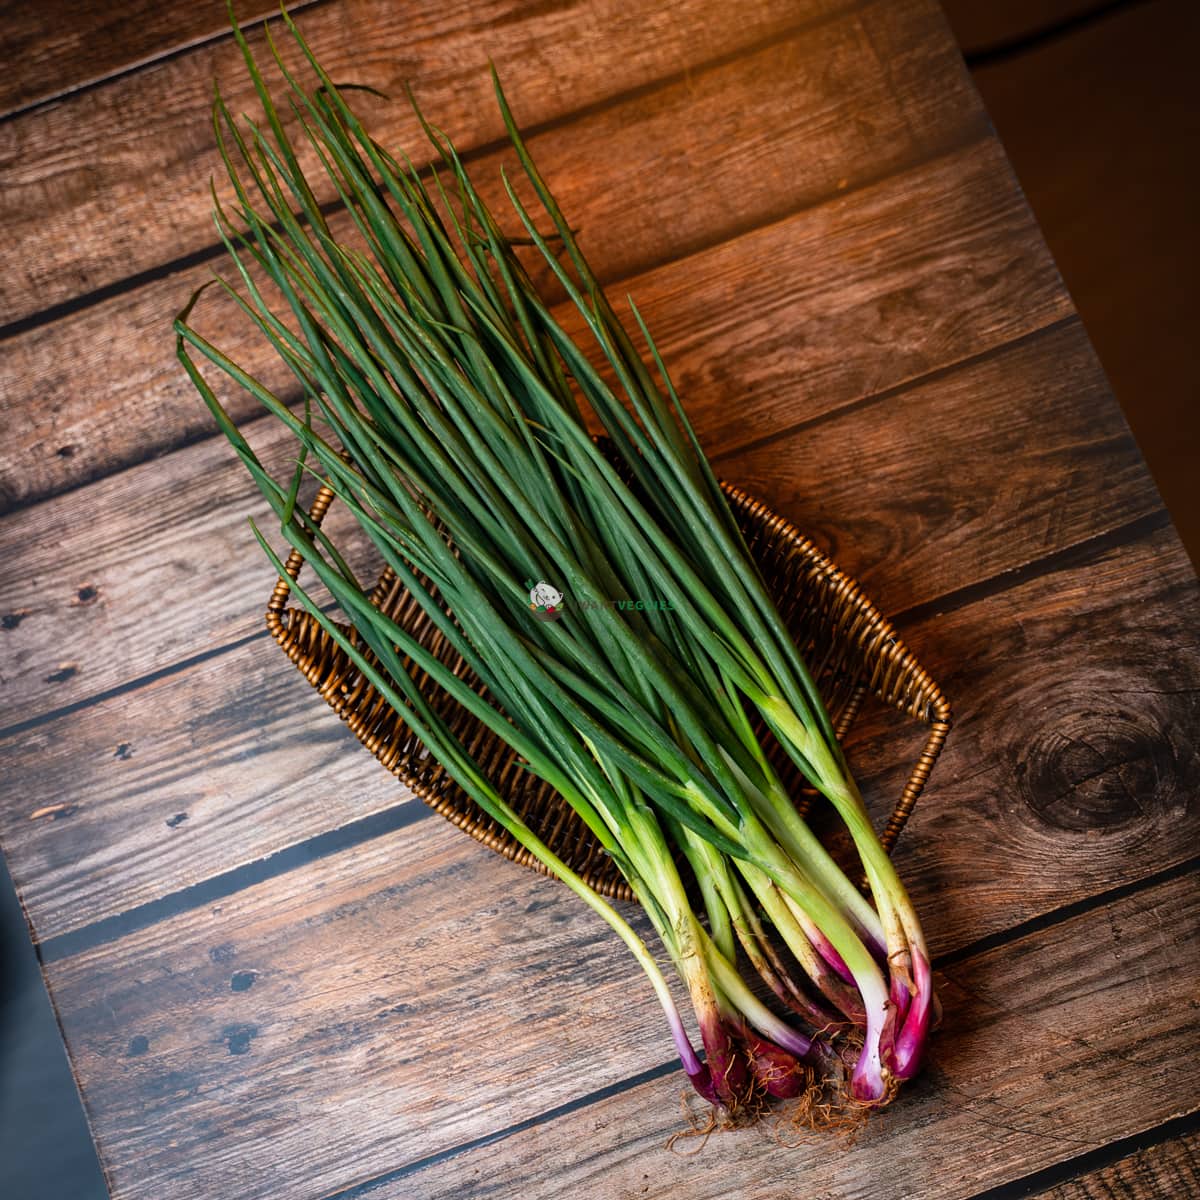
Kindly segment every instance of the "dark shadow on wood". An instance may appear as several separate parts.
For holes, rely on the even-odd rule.
[[[1149,0],[1106,0],[1092,8],[1073,16],[1041,26],[990,46],[968,51],[963,55],[968,66],[972,70],[982,66],[989,66],[1015,57],[1053,41],[1066,37],[1119,11],[1149,2]]]

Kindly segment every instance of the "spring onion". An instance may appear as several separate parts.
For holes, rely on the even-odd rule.
[[[814,682],[758,573],[651,337],[631,298],[632,331],[618,318],[531,157],[493,70],[497,101],[537,213],[505,175],[507,226],[480,195],[452,142],[417,111],[432,151],[426,170],[378,145],[285,13],[310,81],[306,86],[269,41],[280,102],[238,30],[234,30],[266,119],[235,118],[217,91],[211,117],[232,193],[214,199],[214,218],[236,276],[215,281],[295,376],[303,404],[274,392],[200,333],[191,320],[198,292],[175,321],[179,359],[278,519],[282,537],[301,553],[354,627],[348,635],[303,586],[293,593],[477,804],[611,926],[649,977],[691,1084],[727,1118],[758,1111],[764,1096],[788,1099],[830,1085],[861,1106],[880,1106],[919,1068],[934,1005],[928,955],[914,909],[875,833]],[[658,960],[623,916],[562,861],[496,790],[429,697],[431,683],[461,704],[570,804],[628,881],[689,996],[704,1053],[697,1053]],[[309,475],[329,485],[379,555],[487,690],[469,685],[371,602],[336,540],[306,516],[297,494]],[[810,829],[760,744],[754,721],[761,721],[844,824],[870,890],[864,895]],[[272,475],[240,433],[198,363],[201,359],[250,393],[295,440],[294,471]],[[602,371],[563,327],[533,275],[550,279],[582,317]],[[349,233],[337,233],[318,197],[332,189]],[[614,605],[626,596],[669,599],[669,604]],[[284,563],[256,528],[262,549],[281,575]]]

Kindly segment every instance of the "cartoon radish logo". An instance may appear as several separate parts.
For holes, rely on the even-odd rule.
[[[537,620],[552,621],[557,620],[562,614],[563,594],[551,585],[543,581],[539,581],[529,591],[530,607],[532,614]]]

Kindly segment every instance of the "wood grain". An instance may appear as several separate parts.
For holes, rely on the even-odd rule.
[[[10,553],[21,556],[23,571],[5,580],[0,616],[5,686],[25,700],[18,720],[93,697],[155,671],[262,631],[262,618],[275,574],[257,547],[248,520],[264,521],[269,511],[225,441],[213,439],[14,516],[2,526]],[[286,471],[292,458],[281,427],[262,420],[246,431],[253,446],[271,470]],[[329,532],[340,537],[349,532],[335,507]]]
[[[956,703],[959,725],[902,843],[898,858],[939,952],[1186,859],[1193,851],[1198,760],[1189,731],[1198,714],[1197,588],[1170,530],[1079,567],[1054,573],[905,629],[906,640]],[[274,647],[264,641],[7,739],[9,767],[0,834],[33,924],[44,940],[244,864],[404,799],[399,787],[350,738]],[[920,732],[897,716],[869,715],[850,741],[850,757],[878,811],[890,809],[915,759]],[[163,822],[180,810],[198,815],[171,830]],[[1098,645],[1083,631],[1103,625],[1111,640]],[[70,810],[57,818],[42,811],[64,802]],[[951,906],[937,899],[951,893],[964,898]]]
[[[519,1179],[521,1200],[540,1200],[570,1194],[662,1198],[683,1195],[703,1200],[726,1196],[734,1178],[740,1200],[773,1200],[783,1194],[840,1197],[894,1196],[938,1200],[966,1198],[1196,1107],[1189,1060],[1196,1036],[1197,943],[1183,932],[1195,918],[1200,891],[1193,876],[1100,909],[956,965],[939,978],[946,1017],[925,1075],[849,1147],[806,1141],[781,1148],[768,1130],[714,1137],[696,1156],[670,1155],[663,1143],[680,1125],[677,1079],[660,1079],[535,1126],[509,1139],[445,1158],[372,1191],[377,1200],[437,1200],[469,1194],[476,1200],[517,1195],[511,1181]]]
[[[440,821],[428,821],[254,888],[50,968],[51,981],[116,1199],[148,1193],[160,1197],[262,1196],[317,1197],[392,1164],[453,1146],[484,1128],[502,1128],[530,1113],[654,1065],[670,1053],[670,1038],[652,996],[641,995],[636,965],[601,920],[550,882],[500,859]]]
[[[289,661],[265,637],[223,655],[9,740],[10,753],[27,759],[29,789],[7,784],[5,848],[14,880],[43,939],[161,897],[386,808],[411,801],[411,794],[378,765],[303,681]]]
[[[999,183],[1000,155],[980,150],[956,171],[949,162],[907,175],[890,188],[857,190],[882,175],[941,154],[984,132],[983,119],[953,74],[948,107],[924,97],[920,83],[931,70],[944,74],[945,47],[921,39],[930,19],[927,7],[905,0],[824,24],[737,60],[687,77],[537,135],[530,142],[601,277],[650,301],[659,296],[676,309],[674,327],[690,339],[736,332],[739,322],[763,331],[794,304],[839,281],[847,295],[887,250],[885,222],[912,208],[921,216],[890,256],[912,290],[911,306],[945,304],[961,319],[954,337],[943,314],[933,334],[949,334],[938,354],[952,353],[974,334],[997,335],[995,312],[1009,313],[1020,328],[1067,304],[1047,257],[1031,240],[1027,212],[1011,180]],[[0,453],[0,508],[37,500],[200,437],[211,424],[171,353],[170,322],[190,294],[224,263],[194,265],[12,337],[0,362],[0,407],[11,433]],[[247,366],[286,386],[251,327],[229,305],[208,300],[198,314],[206,333]],[[498,173],[507,156],[495,151],[473,165],[473,173],[497,211],[510,211]],[[886,77],[876,69],[876,45],[930,44],[929,54],[898,55]],[[854,193],[807,222],[784,218],[840,192]],[[910,351],[918,329],[894,331]],[[765,223],[773,227],[748,240],[738,236]],[[785,347],[773,339],[767,353],[777,362]],[[999,304],[1001,293],[1020,291],[1020,301]],[[651,267],[682,258],[659,278]],[[742,353],[752,352],[756,339],[744,331]],[[234,398],[238,415],[252,411],[245,398]],[[898,275],[887,274],[878,283],[898,288]],[[929,244],[946,247],[944,255],[926,255]]]
[[[254,111],[256,103],[236,46],[225,39],[43,110],[28,112],[0,126],[0,171],[6,179],[0,212],[12,246],[20,245],[0,280],[0,315],[9,322],[213,245],[207,180],[221,171],[207,114],[216,77],[235,112]],[[503,130],[485,67],[490,56],[501,72],[520,120],[534,127],[692,71],[848,9],[847,0],[768,0],[738,9],[709,0],[682,0],[670,6],[600,0],[560,7],[499,0],[453,6],[426,0],[398,6],[380,0],[346,0],[302,13],[301,28],[333,78],[365,84],[400,98],[408,80],[432,117],[453,133],[464,151],[499,140]],[[361,105],[374,133],[389,145],[414,146],[422,141],[417,120],[402,103],[373,100]],[[250,40],[262,52],[264,40],[259,31]],[[284,47],[293,67],[298,53]]]
[[[1138,542],[1106,549],[1082,566],[1067,563],[1027,581],[900,629],[955,704],[955,727],[929,788],[897,853],[901,873],[926,900],[923,911],[939,951],[1118,885],[1123,880],[1194,855],[1200,791],[1200,757],[1193,733],[1200,715],[1200,589],[1169,525]],[[871,719],[860,731],[856,763],[883,762],[890,728]],[[903,782],[894,768],[872,782],[872,794],[895,795]],[[970,896],[943,912],[938,896]]]
[[[1196,1102],[1187,1051],[1194,1042],[1195,941],[1187,941],[1200,897],[1192,875],[955,965],[939,982],[947,1016],[929,1070],[849,1150],[832,1144],[782,1147],[765,1130],[721,1137],[696,1158],[671,1158],[662,1143],[680,1123],[677,1072],[524,1130],[516,1138],[439,1159],[439,1154],[601,1089],[671,1057],[664,1023],[632,960],[592,915],[555,885],[518,871],[439,824],[427,824],[355,849],[50,967],[49,978],[117,1200],[147,1194],[166,1200],[215,1196],[315,1198],[425,1159],[432,1164],[372,1192],[383,1197],[621,1195],[727,1195],[732,1178],[741,1197],[778,1196],[781,1178],[805,1194],[872,1195],[886,1176],[896,1196],[936,1179],[937,1197],[960,1197],[1163,1119]]]
[[[1039,1194],[1047,1200],[1172,1200],[1200,1192],[1200,1135],[1190,1134],[1140,1151]]]
[[[1077,325],[1052,331],[983,361],[747,452],[718,460],[720,471],[777,507],[866,581],[876,601],[895,613],[1100,533],[1158,508],[1158,500],[1120,418],[1093,370],[1087,347]],[[258,630],[272,579],[245,520],[266,510],[225,443],[213,440],[0,520],[0,555],[21,556],[26,568],[0,586],[0,642],[5,652],[4,686],[24,719],[89,699],[174,662],[213,650]],[[269,465],[283,468],[287,447],[273,421],[248,425],[249,438]],[[948,502],[944,477],[972,460],[973,499]],[[864,478],[878,479],[890,498],[885,513],[861,485]],[[336,505],[329,526],[339,537],[349,532]],[[1030,445],[1037,449],[1029,470],[1013,465]],[[1041,434],[1038,422],[1049,408],[1059,424]],[[1112,456],[1109,464],[1096,462],[1100,446]],[[98,530],[88,514],[106,513]],[[810,393],[797,386],[797,404]]]
[[[0,59],[6,66],[0,81],[0,118],[16,110],[57,97],[226,33],[229,27],[223,5],[212,3],[163,4],[155,0],[136,0],[116,5],[97,0],[38,0],[5,0],[0,5]],[[279,5],[252,0],[238,5],[238,20],[244,24],[278,13]],[[308,0],[287,4],[291,12],[304,7]]]
[[[816,537],[839,564],[861,582],[884,612],[896,614],[1156,511],[1162,505],[1127,426],[1095,364],[1088,340],[1077,320],[1068,322],[968,365],[745,450],[717,457],[717,467]]]
[[[301,21],[336,74],[392,90],[406,76],[495,187],[499,130],[481,64],[491,52],[601,275],[637,294],[720,467],[816,534],[890,611],[910,611],[902,632],[954,701],[958,726],[897,854],[944,970],[947,1021],[930,1070],[851,1148],[777,1145],[768,1132],[723,1137],[695,1160],[666,1157],[680,1085],[661,1017],[624,949],[562,889],[499,860],[424,811],[356,744],[257,629],[269,580],[241,518],[261,509],[170,359],[169,317],[211,266],[204,180],[214,166],[204,111],[211,74],[236,74],[217,6],[82,12],[67,30],[51,1],[3,25],[7,44],[41,28],[0,90],[0,107],[97,84],[0,124],[7,243],[0,320],[13,323],[0,363],[0,504],[27,507],[0,520],[2,673],[9,717],[0,834],[48,962],[50,983],[116,1200],[275,1196],[318,1200],[358,1186],[383,1200],[470,1195],[963,1196],[998,1187],[1164,1122],[1195,1105],[1198,876],[1183,869],[1195,852],[1200,664],[1196,584],[935,10],[926,0],[638,4],[389,5],[380,0],[314,5]],[[1196,1178],[1194,1140],[1110,1165],[1060,1187],[1061,1198],[1178,1192]],[[899,793],[921,731],[871,707],[851,740],[851,759],[878,811]],[[385,140],[410,144],[416,131],[399,106],[370,102],[372,126]],[[264,360],[218,309],[210,329],[254,368]],[[273,427],[250,422],[259,449],[282,464],[287,451]],[[161,61],[105,83],[102,77],[155,54]]]
[[[505,0],[466,5],[343,0],[313,6],[302,22],[335,73],[396,92],[403,77],[489,174],[500,130],[482,67],[489,52],[604,277],[632,285],[673,360],[704,438],[724,469],[815,530],[890,608],[910,610],[902,632],[955,702],[958,726],[897,854],[944,970],[945,1023],[931,1069],[851,1148],[779,1146],[767,1131],[721,1138],[696,1159],[666,1157],[681,1081],[648,988],[611,934],[559,887],[501,861],[421,809],[360,749],[266,638],[250,636],[269,583],[241,524],[249,491],[169,362],[168,318],[208,267],[209,79],[238,75],[231,40],[218,39],[0,123],[1,216],[9,236],[0,283],[0,392],[10,457],[0,460],[0,497],[11,506],[77,489],[0,521],[2,671],[9,714],[0,836],[47,959],[49,982],[116,1200],[452,1196],[971,1196],[1156,1127],[1195,1106],[1198,875],[1195,871],[1200,660],[1197,588],[933,5],[925,0],[529,4]],[[889,807],[912,760],[920,729],[869,708],[849,752],[875,807]],[[67,34],[39,43],[76,81],[106,54],[102,43],[65,50]],[[396,105],[370,102],[372,126],[384,140],[409,144],[417,131]],[[133,56],[176,19],[207,27],[210,7],[147,19],[120,53]],[[1091,1181],[1106,1196],[1145,1178],[1119,1162]],[[279,438],[260,424],[252,434],[278,455]]]
[[[1044,255],[1023,198],[1009,185],[997,146],[988,139],[943,157],[720,245],[678,267],[673,264],[627,285],[669,361],[678,387],[711,454],[723,454],[992,349],[1070,315],[1071,305],[1051,260]],[[563,323],[583,333],[577,318]]]
[[[776,428],[861,394],[886,379],[898,381],[1066,314],[1069,305],[1044,254],[1024,253],[1029,234],[1016,191],[994,187],[995,152],[978,147],[908,174],[625,282],[649,316],[688,395],[695,418],[703,427],[732,411],[727,399],[734,394]],[[194,279],[171,279],[14,340],[0,372],[11,418],[12,439],[0,454],[0,482],[9,505],[39,497],[206,433],[211,421],[169,352],[171,311],[201,273]],[[259,341],[219,303],[203,310],[202,328],[248,367],[286,388]],[[112,374],[103,331],[115,327],[124,373]],[[978,224],[962,230],[963,200],[977,202],[983,214]],[[41,407],[21,397],[31,378],[52,402]],[[230,394],[231,408],[243,418],[254,411],[247,397]],[[922,254],[922,237],[946,242],[946,254]],[[902,220],[910,206],[922,215],[913,223]],[[889,221],[908,234],[889,239]],[[737,264],[736,287],[728,278]]]

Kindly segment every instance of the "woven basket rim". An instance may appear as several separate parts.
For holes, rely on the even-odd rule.
[[[880,837],[889,854],[907,822],[941,750],[952,723],[950,702],[857,582],[793,524],[738,486],[722,480],[720,485],[736,516],[753,528],[755,542],[766,541],[772,554],[782,545],[794,563],[803,565],[806,574],[829,589],[830,603],[854,614],[854,645],[873,669],[859,677],[835,727],[839,740],[848,732],[866,695],[871,694],[890,707],[931,727],[926,742]],[[412,745],[421,745],[380,697],[365,718],[362,697],[374,690],[361,685],[347,692],[345,678],[353,669],[348,658],[305,610],[288,606],[289,581],[279,578],[268,602],[266,624],[276,642],[365,746],[423,802],[490,849],[545,875],[545,866],[477,809],[445,774],[434,770],[434,786],[411,767]],[[591,871],[585,864],[602,853],[575,830],[575,846],[550,846],[570,861],[570,852],[585,856],[584,878],[603,893],[619,899],[632,899],[632,893],[606,857]],[[376,735],[382,705],[395,719],[410,748],[406,753]],[[320,525],[334,498],[331,488],[321,487],[309,510],[310,519]],[[293,549],[285,565],[290,581],[297,580],[304,557]],[[370,593],[374,603],[385,593],[386,569]],[[546,807],[567,804],[552,793]],[[566,826],[582,825],[571,811]],[[562,817],[553,828],[565,828]]]

